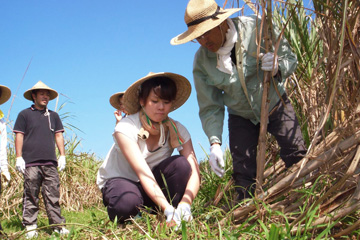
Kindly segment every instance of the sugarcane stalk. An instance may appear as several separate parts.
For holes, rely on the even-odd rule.
[[[266,71],[265,73],[264,71],[263,90],[261,108],[260,127],[258,143],[258,149],[256,161],[257,162],[256,187],[256,196],[260,194],[262,191],[263,178],[265,165],[266,143],[266,138],[268,119],[269,105],[268,94],[270,83],[271,76],[271,72]],[[265,14],[265,0],[262,1],[263,9],[263,15],[266,19],[264,23],[264,29],[265,27],[264,36],[265,50],[267,53],[270,49],[272,42],[271,43],[272,37],[272,6],[271,0],[267,0],[267,14]]]

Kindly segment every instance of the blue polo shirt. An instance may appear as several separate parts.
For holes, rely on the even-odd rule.
[[[23,110],[19,114],[16,120],[13,132],[16,133],[20,133],[24,134],[24,139],[22,151],[22,156],[25,161],[26,166],[33,165],[37,163],[46,162],[52,162],[57,166],[57,161],[55,149],[55,133],[60,132],[64,132],[63,126],[58,114],[48,109],[49,115],[47,115],[45,110],[38,110],[32,105],[31,107]]]

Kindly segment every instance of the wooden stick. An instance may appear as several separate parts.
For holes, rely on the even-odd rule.
[[[263,177],[265,165],[266,143],[266,138],[268,119],[269,105],[268,94],[272,72],[264,72],[263,89],[261,108],[260,129],[258,143],[258,151],[256,160],[257,164],[256,187],[256,195],[254,196],[260,195],[262,191]],[[267,0],[267,14],[265,14],[265,0],[263,0],[262,2],[263,16],[267,19],[264,23],[264,27],[265,29],[264,33],[265,51],[267,52],[270,50],[272,42],[271,43],[272,37],[272,13],[271,0]]]

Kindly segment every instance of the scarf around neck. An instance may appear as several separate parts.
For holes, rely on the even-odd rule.
[[[234,24],[232,20],[231,19],[227,19],[227,21],[229,28],[226,34],[226,40],[223,46],[216,52],[217,54],[217,69],[225,73],[232,74],[233,72],[232,68],[233,68],[232,64],[231,55],[231,50],[233,49],[234,45],[237,40],[237,32]]]
[[[143,109],[141,109],[139,115],[142,126],[138,134],[138,137],[144,140],[148,138],[150,134],[153,135],[159,135],[160,133],[160,136],[158,144],[160,147],[164,146],[166,141],[166,135],[165,137],[166,130],[168,130],[170,134],[170,145],[172,148],[176,148],[180,146],[184,143],[184,139],[182,138],[174,121],[174,120],[168,117],[166,119],[159,123],[152,122]]]

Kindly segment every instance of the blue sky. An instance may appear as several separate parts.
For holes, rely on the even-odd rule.
[[[109,97],[116,92],[124,90],[135,81],[151,72],[173,72],[185,76],[193,86],[192,67],[194,54],[199,47],[198,43],[189,43],[177,46],[170,45],[170,39],[187,29],[183,17],[188,0],[176,1],[133,1],[107,0],[103,1],[87,0],[31,0],[0,0],[0,84],[8,86],[12,91],[12,98],[0,107],[7,117],[11,106],[9,118],[10,127],[14,125],[17,115],[21,110],[30,106],[31,102],[23,98],[23,93],[40,80],[60,93],[58,106],[66,101],[66,105],[59,113],[68,112],[74,117],[65,121],[81,129],[83,133],[75,132],[81,141],[78,151],[94,153],[101,159],[105,157],[113,142],[112,135],[115,124],[113,109],[109,103]],[[198,161],[205,159],[205,155],[200,146],[201,144],[208,152],[209,146],[207,138],[202,129],[198,114],[198,108],[194,86],[189,100],[179,109],[169,115],[184,124],[190,132]],[[227,118],[225,119],[223,139],[223,149],[228,143]],[[55,110],[56,100],[49,102],[49,109]],[[31,63],[22,82],[21,80],[30,61]],[[73,133],[67,131],[66,135],[69,139]],[[221,7],[225,1],[217,1]]]

